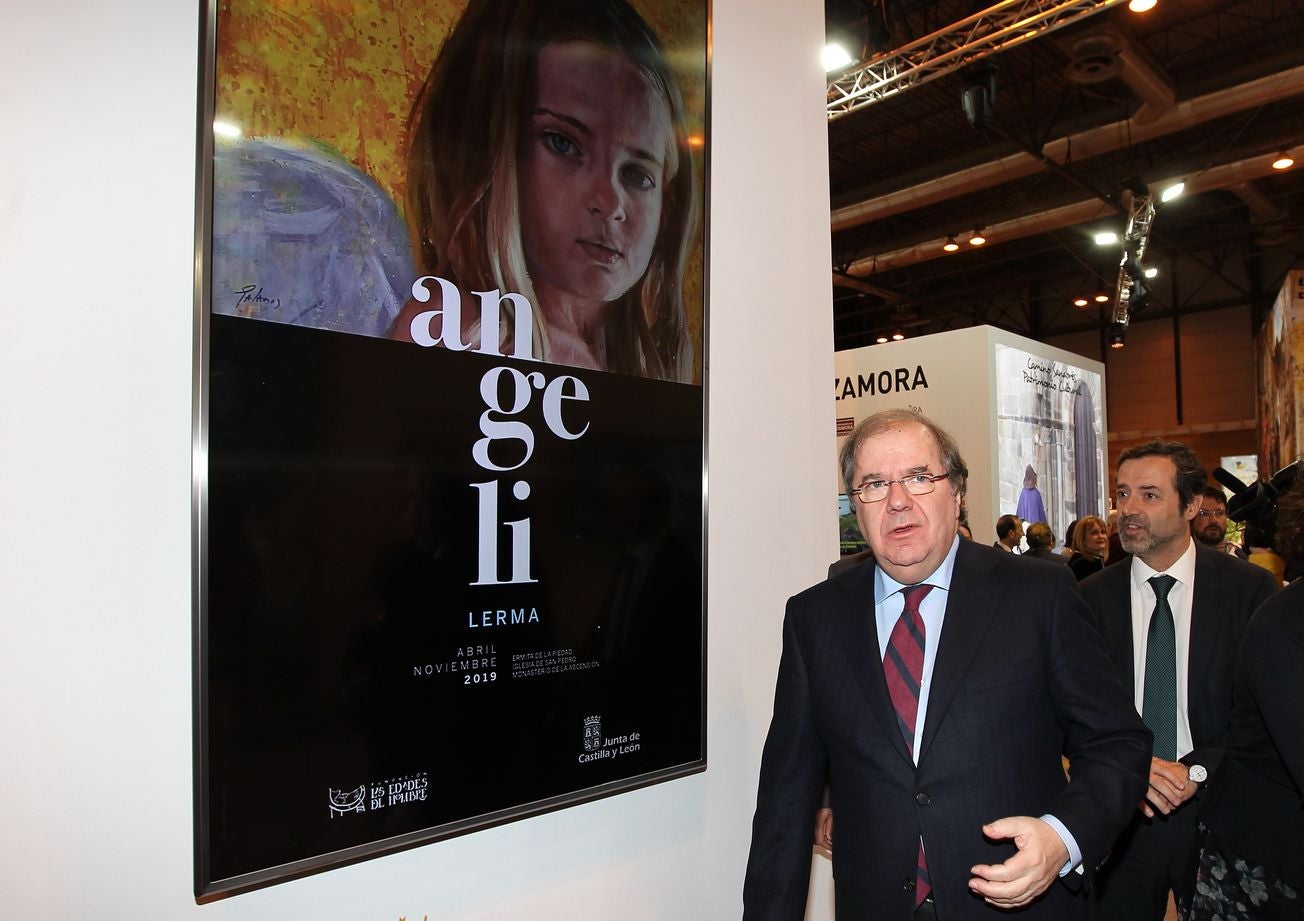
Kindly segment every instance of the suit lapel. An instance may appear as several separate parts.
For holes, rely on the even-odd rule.
[[[1131,562],[1121,562],[1105,572],[1119,571],[1118,575],[1111,578],[1103,592],[1105,604],[1099,615],[1109,653],[1115,664],[1116,670],[1130,697],[1135,697],[1134,651],[1131,600]]]
[[[1188,687],[1187,691],[1188,713],[1193,709],[1192,703],[1200,698],[1199,689],[1193,686],[1195,676],[1208,674],[1207,667],[1214,650],[1219,626],[1222,620],[1218,613],[1224,609],[1220,590],[1223,580],[1219,579],[1216,570],[1219,561],[1214,555],[1214,551],[1204,551],[1197,546],[1188,654],[1187,673]]]
[[[874,586],[876,567],[867,567],[868,586],[861,582],[852,582],[848,588],[846,601],[835,614],[838,624],[838,634],[843,640],[843,651],[850,667],[867,698],[871,709],[881,725],[884,735],[905,761],[914,764],[897,723],[896,715],[886,684],[879,649],[874,602]]]
[[[1001,594],[994,590],[989,575],[995,564],[984,554],[971,554],[966,551],[974,550],[962,540],[952,574],[939,646],[932,675],[924,728],[920,743],[920,759],[924,757],[968,671],[995,614]]]

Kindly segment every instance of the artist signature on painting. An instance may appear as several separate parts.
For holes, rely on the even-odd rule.
[[[237,298],[235,306],[237,310],[243,307],[253,308],[260,307],[265,307],[273,309],[279,309],[281,305],[280,299],[266,295],[261,285],[250,284],[236,290]]]

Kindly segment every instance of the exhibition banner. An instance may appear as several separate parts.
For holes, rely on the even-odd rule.
[[[198,189],[194,463],[195,895],[207,900],[705,769],[704,450],[706,11],[705,0],[362,0],[221,0],[206,9]]]

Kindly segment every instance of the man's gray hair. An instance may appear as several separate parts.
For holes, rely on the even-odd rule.
[[[952,436],[921,413],[906,409],[892,409],[878,412],[862,420],[849,435],[840,452],[839,459],[841,473],[848,496],[855,486],[853,482],[856,458],[861,447],[868,439],[883,434],[889,430],[913,423],[922,426],[932,434],[937,444],[944,471],[950,474],[950,482],[953,494],[963,497],[966,493],[968,469],[960,454],[958,446]]]

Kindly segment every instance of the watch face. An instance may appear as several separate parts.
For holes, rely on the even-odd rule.
[[[1204,782],[1207,778],[1207,771],[1205,767],[1201,765],[1191,765],[1188,770],[1188,775],[1189,779],[1198,783]]]

